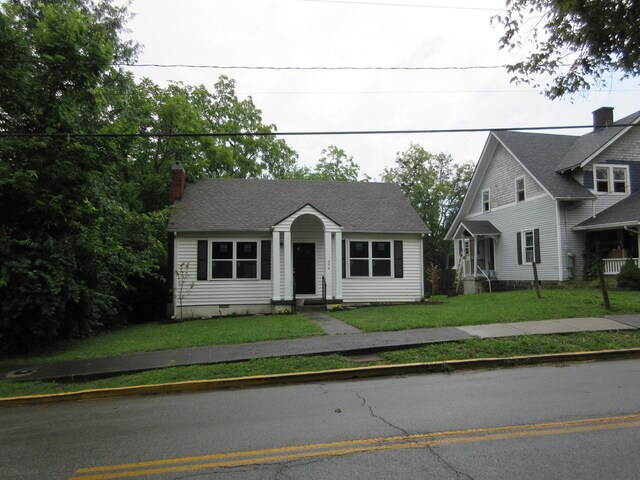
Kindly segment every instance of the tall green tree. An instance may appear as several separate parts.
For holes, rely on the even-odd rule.
[[[443,153],[433,154],[416,144],[411,144],[409,148],[403,152],[398,153],[395,162],[395,167],[385,168],[382,177],[385,182],[396,183],[431,231],[424,243],[424,257],[425,265],[432,263],[446,268],[451,250],[450,242],[444,240],[444,236],[451,225],[460,207],[473,172],[473,165],[469,162],[457,164],[451,156]]]
[[[514,73],[513,82],[529,84],[543,88],[544,94],[553,99],[595,87],[605,87],[610,83],[614,72],[618,72],[622,78],[640,76],[640,3],[634,0],[508,0],[506,12],[493,17],[492,21],[505,29],[499,44],[501,48],[523,55],[523,59],[508,66],[509,72]],[[543,83],[540,79],[549,77],[550,81]]]
[[[305,166],[295,167],[288,172],[287,178],[315,180],[349,181],[353,182],[360,181],[369,181],[370,177],[365,174],[361,176],[360,167],[342,148],[331,145],[321,150],[321,156],[313,169]]]

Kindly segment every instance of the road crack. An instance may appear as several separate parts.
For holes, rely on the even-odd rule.
[[[399,431],[408,436],[410,433],[406,430],[398,426],[393,424],[383,417],[380,416],[375,413],[372,406],[368,404],[366,398],[357,391],[355,391],[356,396],[362,401],[361,406],[368,408],[371,416],[381,421],[387,425]]]

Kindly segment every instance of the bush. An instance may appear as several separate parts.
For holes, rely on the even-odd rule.
[[[640,290],[640,269],[634,260],[630,258],[625,263],[621,269],[620,273],[618,276],[617,281],[618,287],[632,289],[636,290]]]

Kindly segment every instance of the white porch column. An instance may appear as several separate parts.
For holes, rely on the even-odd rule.
[[[277,301],[281,299],[281,287],[280,264],[280,232],[274,231],[272,235],[272,276],[273,292],[272,299]]]
[[[473,237],[474,251],[474,256],[473,269],[472,276],[476,277],[475,276],[477,271],[477,265],[478,247],[477,249],[478,242],[476,237]]]
[[[343,299],[342,286],[342,254],[343,256],[342,247],[342,239],[341,232],[339,231],[335,233],[335,263],[334,267],[335,277],[335,299]]]
[[[284,300],[292,300],[293,296],[293,277],[292,256],[291,231],[284,231],[284,288],[285,286],[284,295]]]
[[[325,232],[325,236],[324,240],[325,246],[325,269],[326,291],[326,295],[330,300],[333,296],[333,285],[332,278],[333,274],[332,261],[332,232]]]

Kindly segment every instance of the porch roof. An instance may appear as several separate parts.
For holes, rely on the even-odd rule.
[[[584,221],[573,227],[573,230],[602,230],[612,228],[620,228],[626,226],[636,226],[640,225],[640,190],[600,212],[595,216]]]
[[[478,221],[466,220],[461,222],[461,226],[469,232],[473,236],[496,236],[502,233],[489,221],[484,220]]]

